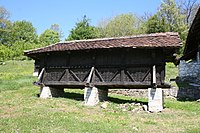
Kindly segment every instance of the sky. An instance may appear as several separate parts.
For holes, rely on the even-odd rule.
[[[133,13],[137,15],[144,15],[144,13],[155,13],[161,3],[161,0],[0,0],[0,5],[6,8],[11,14],[10,20],[13,22],[19,20],[24,20],[32,22],[33,26],[37,29],[37,33],[40,34],[50,27],[53,24],[58,24],[62,30],[64,34],[64,38],[68,37],[69,32],[75,25],[75,23],[79,22],[85,14],[90,20],[90,24],[94,26],[98,25],[103,19],[110,18],[123,13]]]

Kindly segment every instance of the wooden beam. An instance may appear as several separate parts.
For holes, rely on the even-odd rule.
[[[92,67],[90,73],[86,82],[86,84],[89,84],[91,81],[94,70],[94,67]]]
[[[64,70],[66,71],[66,80],[68,83],[69,79],[70,74],[69,69]]]
[[[141,81],[142,82],[143,82],[151,71],[151,67],[145,74]]]
[[[161,84],[164,84],[165,76],[165,65],[162,66],[161,74],[160,79],[161,77]]]
[[[65,74],[66,72],[66,70],[64,70],[58,81],[60,81]]]
[[[105,82],[101,75],[98,71],[99,70],[95,69],[96,74],[98,78],[99,78],[101,82]]]
[[[88,71],[88,72],[83,79],[83,83],[89,75],[90,73],[90,71]]]
[[[130,78],[132,82],[136,82],[135,81],[132,77],[130,73],[126,70],[125,72],[129,78],[129,80]]]
[[[117,72],[115,72],[114,76],[111,78],[110,82],[114,80],[113,79],[119,74],[119,69]]]
[[[80,82],[81,82],[81,81],[73,71],[69,70],[69,71],[75,79],[76,80]]]
[[[120,81],[123,82],[124,82],[125,73],[124,69],[121,69],[120,74]]]
[[[38,77],[38,82],[41,83],[42,82],[42,78],[44,74],[45,68],[42,68],[42,69]]]
[[[153,77],[152,82],[153,87],[156,87],[156,65],[153,65],[152,74],[152,79]]]

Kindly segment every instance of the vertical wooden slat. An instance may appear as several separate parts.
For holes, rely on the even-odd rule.
[[[154,88],[156,85],[156,65],[153,65],[152,74],[153,81],[151,82],[154,84],[152,84]]]
[[[121,69],[120,76],[120,82],[124,82],[125,73],[124,69]]]

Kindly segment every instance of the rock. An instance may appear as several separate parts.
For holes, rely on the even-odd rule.
[[[136,127],[131,128],[136,131],[138,131],[138,128]]]
[[[135,108],[131,111],[134,112],[136,112],[140,110],[140,108]]]
[[[200,99],[198,99],[197,102],[200,102]]]
[[[100,106],[101,108],[106,109],[108,106],[109,102],[107,101],[105,102]]]
[[[122,109],[123,112],[124,110],[124,112],[128,110],[124,109],[126,108]]]
[[[142,104],[138,103],[135,103],[136,106],[140,106]]]

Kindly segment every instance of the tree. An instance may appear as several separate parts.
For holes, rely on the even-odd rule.
[[[48,29],[44,31],[39,37],[39,41],[43,47],[44,46],[45,46],[59,42],[60,42],[60,37],[58,32],[54,30],[50,29]]]
[[[10,39],[10,35],[11,29],[12,24],[9,19],[10,15],[9,11],[7,11],[4,7],[0,7],[0,43],[4,45],[7,45]]]
[[[128,36],[135,35],[141,33],[139,30],[139,28],[141,25],[141,21],[135,15],[131,14],[120,14],[122,15],[118,15],[113,18],[109,20],[104,20],[100,23],[98,27],[99,27],[100,36],[103,37],[113,37],[124,36]]]
[[[13,23],[12,30],[12,35],[11,33],[12,41],[14,42],[18,41],[22,41],[32,43],[37,43],[37,37],[38,37],[36,33],[36,29],[33,26],[31,22],[25,21],[16,21]]]
[[[63,36],[63,34],[62,30],[58,24],[52,24],[50,28],[52,30],[58,33],[60,38],[64,37]]]
[[[154,33],[165,32],[167,31],[166,26],[165,18],[162,17],[157,14],[156,14],[152,16],[147,20],[146,25],[146,32],[147,34]]]
[[[75,29],[74,27],[72,30],[71,30],[69,35],[66,40],[77,40],[86,39],[90,39],[97,38],[98,37],[98,33],[97,29],[93,26],[90,26],[89,21],[90,20],[85,17],[87,16],[84,16],[82,20],[80,22],[76,23]]]
[[[162,2],[159,12],[162,17],[165,18],[168,30],[169,31],[174,32],[172,31],[176,31],[178,32],[180,28],[186,28],[188,27],[184,24],[184,20],[185,16],[184,14],[181,14],[180,9],[176,4],[177,3],[173,0],[163,0],[163,4]]]
[[[163,0],[163,2],[160,7],[159,12],[158,12],[161,17],[164,18],[165,18],[166,27],[166,31],[174,32],[178,32],[179,33],[181,38],[184,44],[187,36],[188,28],[187,24],[184,23],[184,18],[185,20],[186,15],[181,13],[180,7],[176,4],[175,0]]]
[[[198,11],[200,4],[196,2],[198,1],[196,0],[179,0],[178,4],[179,4],[180,9],[183,15],[184,14],[186,15],[185,20],[184,22],[189,26],[191,25],[193,20],[195,16],[197,11]]]

